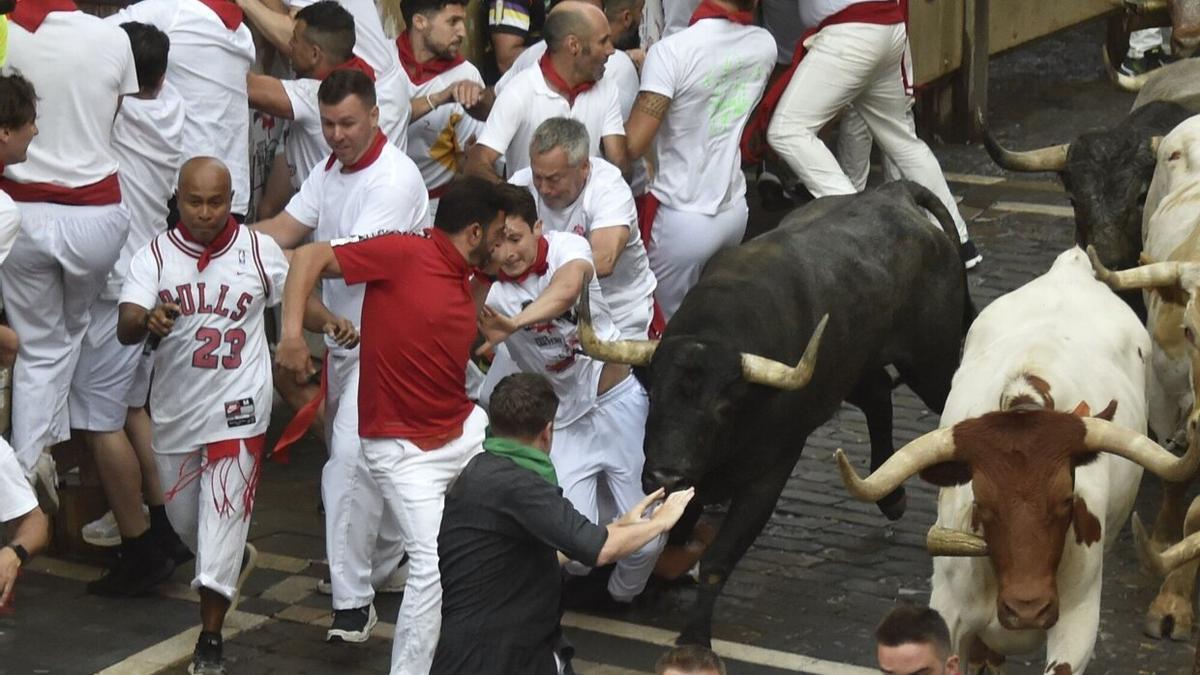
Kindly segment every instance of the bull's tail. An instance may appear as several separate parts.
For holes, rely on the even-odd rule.
[[[928,189],[917,183],[909,181],[900,181],[917,205],[931,213],[938,222],[945,234],[954,245],[961,259],[962,246],[955,223],[944,203]],[[977,313],[976,309],[968,291],[964,293],[963,334],[965,335]],[[965,269],[963,273],[965,278]]]

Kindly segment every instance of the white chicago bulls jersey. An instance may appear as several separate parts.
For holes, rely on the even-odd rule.
[[[563,428],[586,414],[594,406],[603,363],[583,355],[577,331],[577,316],[574,307],[559,317],[548,322],[529,326],[514,333],[504,342],[513,360],[523,372],[541,374],[551,383],[559,401],[554,427]],[[543,235],[549,243],[547,258],[548,268],[544,275],[530,274],[522,281],[498,281],[492,284],[485,303],[505,315],[514,316],[544,292],[558,269],[574,260],[584,260],[593,264],[589,242],[576,234],[564,232],[547,232]],[[598,281],[593,274],[589,286],[591,314],[597,336],[602,340],[619,340],[619,333],[612,321]]]
[[[172,331],[156,348],[150,405],[154,428],[154,447],[157,452],[170,453],[187,452],[196,446],[216,441],[252,437],[266,432],[272,406],[272,370],[263,324],[264,308],[280,303],[288,266],[285,256],[274,240],[240,225],[232,241],[213,255],[204,271],[196,269],[202,248],[184,240],[175,229],[159,235],[133,257],[120,300],[149,310],[165,300],[178,303],[182,309]]]

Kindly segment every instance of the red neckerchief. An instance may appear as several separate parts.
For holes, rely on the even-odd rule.
[[[235,31],[242,25],[244,18],[242,9],[235,4],[232,0],[198,0],[215,13],[228,30]]]
[[[455,246],[446,233],[434,227],[435,228],[427,228],[423,231],[426,236],[433,241],[439,252],[455,272],[461,274],[463,289],[469,296],[471,292],[470,280],[472,275],[472,269],[467,260]]]
[[[55,11],[78,11],[77,5],[71,0],[19,0],[14,10],[8,15],[11,20],[29,32],[36,32],[48,14]]]
[[[538,62],[546,82],[566,98],[572,107],[577,96],[592,88],[596,83],[592,81],[584,82],[572,88],[556,70],[551,60],[549,49]]]
[[[355,70],[363,73],[369,77],[373,82],[376,80],[376,74],[374,69],[364,60],[358,56],[354,56],[345,62],[334,67],[332,71],[343,70]]]
[[[204,247],[197,264],[197,269],[202,272],[208,265],[213,255],[228,246],[237,233],[238,229],[238,222],[230,214],[224,227],[211,242],[205,244],[195,239],[182,222],[178,225],[177,229],[183,240]]]
[[[502,269],[498,273],[498,277],[501,282],[514,282],[520,284],[533,273],[540,277],[545,275],[549,267],[547,259],[549,246],[548,240],[544,236],[539,238],[537,255],[534,262],[523,272],[519,275],[515,277],[507,275]]]
[[[341,174],[353,173],[368,167],[378,159],[384,148],[387,142],[387,138],[382,131],[377,129],[376,134],[367,150],[364,153],[357,161],[349,165],[344,165],[341,170]],[[336,155],[331,154],[325,165],[325,171],[330,171],[337,160]]]
[[[400,61],[414,85],[420,85],[463,63],[466,59],[460,54],[451,59],[439,58],[435,57],[424,63],[419,62],[416,58],[407,32],[402,32],[396,40]]]
[[[718,4],[712,0],[703,0],[689,19],[689,26],[694,24],[703,19],[715,18],[724,19],[743,25],[751,25],[753,21],[752,11],[732,11]]]

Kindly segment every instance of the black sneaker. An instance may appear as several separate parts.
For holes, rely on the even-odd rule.
[[[778,211],[790,208],[794,205],[791,199],[785,195],[783,186],[779,179],[771,174],[764,172],[758,177],[757,186],[760,202],[765,210],[772,211]]]
[[[982,256],[978,251],[973,241],[969,240],[962,243],[960,249],[960,258],[964,265],[965,269],[970,270],[976,267],[982,260]]]
[[[1177,58],[1165,53],[1161,47],[1156,47],[1144,52],[1141,57],[1135,58],[1127,56],[1116,69],[1116,75],[1119,84],[1127,88],[1137,88],[1149,73],[1161,67],[1177,60]]]
[[[158,547],[178,565],[182,565],[194,559],[194,554],[180,538],[173,528],[166,530],[152,530],[153,537]]]
[[[195,647],[193,659],[187,670],[189,675],[226,675],[222,653],[222,641],[220,633],[206,632],[201,632]]]
[[[171,577],[175,569],[175,562],[151,542],[147,541],[145,546],[132,546],[128,541],[123,543],[115,563],[105,576],[88,583],[85,590],[90,594],[108,597],[131,597],[143,595]]]
[[[371,630],[377,624],[377,615],[373,604],[364,607],[342,610],[333,610],[333,621],[326,638],[326,642],[340,642],[363,643],[369,638]]]

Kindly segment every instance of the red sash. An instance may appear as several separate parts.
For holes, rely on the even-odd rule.
[[[638,216],[638,226],[644,247],[649,251],[651,244],[652,228],[660,203],[656,196],[649,190],[644,194],[634,198]],[[653,303],[653,312],[647,338],[654,340],[661,339],[666,326],[666,321],[656,297]]]
[[[21,183],[0,175],[0,189],[7,193],[14,201],[50,203],[77,206],[100,206],[121,203],[121,193],[118,175],[114,174],[92,184],[75,188],[71,188],[50,183]]]
[[[741,142],[742,164],[756,163],[762,160],[767,150],[766,134],[776,107],[807,51],[804,44],[808,39],[827,26],[848,23],[865,23],[883,25],[891,25],[906,22],[907,10],[907,0],[882,0],[853,4],[823,20],[819,25],[804,32],[796,43],[791,64],[768,89],[744,129]]]

